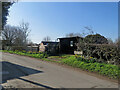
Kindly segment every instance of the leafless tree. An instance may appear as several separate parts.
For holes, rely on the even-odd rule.
[[[48,36],[47,36],[43,38],[43,41],[51,41],[51,38]]]
[[[17,30],[15,29],[17,28],[9,25],[7,25],[3,28],[5,29],[2,31],[2,39],[5,40],[6,40],[6,44],[10,46],[13,45],[14,40],[16,36],[15,34]]]
[[[12,45],[17,46],[26,46],[28,42],[28,37],[30,32],[29,27],[29,23],[22,22],[20,25],[21,26],[15,26],[17,27],[14,26],[6,25],[3,31],[2,30],[2,34],[3,40],[6,40],[7,41],[7,45],[10,46],[14,46]]]
[[[94,34],[94,32],[92,28],[92,27],[87,26],[83,27],[89,31],[88,34]]]
[[[84,37],[88,35],[93,35],[94,33],[93,29],[91,29],[93,28],[89,26],[85,26],[84,29],[81,34],[83,38]]]
[[[19,27],[17,29],[15,41],[15,45],[16,45],[19,46],[17,45],[23,46],[27,44],[28,42],[28,37],[31,30],[29,30],[29,23],[21,22]]]
[[[33,45],[34,44],[29,38],[27,44],[28,45]]]
[[[81,37],[85,37],[87,35],[93,35],[94,33],[93,29],[91,29],[93,28],[89,26],[85,26],[84,28],[85,29],[81,31],[83,32],[77,33],[70,33],[66,34],[66,37],[74,37],[78,36]]]
[[[78,33],[70,33],[66,34],[66,37],[76,37],[77,36],[82,37],[82,34]]]

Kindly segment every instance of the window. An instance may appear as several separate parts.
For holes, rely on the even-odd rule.
[[[70,46],[73,47],[73,41],[70,41]]]

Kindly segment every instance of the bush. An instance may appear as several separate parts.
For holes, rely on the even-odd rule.
[[[118,51],[118,47],[113,45],[103,44],[79,44],[78,46],[78,50],[83,51],[83,55],[86,56],[97,58],[97,59],[92,61],[97,62],[108,63],[118,65],[120,64],[120,60],[119,62],[120,58],[119,55],[120,57],[120,52]]]
[[[105,76],[107,76],[113,78],[118,79],[120,76],[118,72],[120,71],[120,68],[116,65],[102,63],[87,61],[89,60],[82,59],[82,57],[77,57],[76,59],[76,56],[72,56],[65,58],[61,59],[61,62],[74,67],[80,68],[84,70],[86,70],[92,72],[96,72]],[[77,59],[78,58],[80,59]]]
[[[96,34],[94,35],[87,35],[84,39],[85,42],[87,43],[100,44],[108,44],[108,42],[107,38],[104,38],[106,37],[99,35],[101,34]]]
[[[46,52],[50,54],[48,55],[58,55],[59,51],[59,43],[55,42],[57,43],[49,43],[46,48],[47,49]]]

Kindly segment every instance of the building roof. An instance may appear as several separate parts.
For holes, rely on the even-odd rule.
[[[47,41],[42,41],[41,43],[45,44],[43,45],[54,44],[58,44],[59,42]]]

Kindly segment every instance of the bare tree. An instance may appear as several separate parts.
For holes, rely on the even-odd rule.
[[[73,33],[66,34],[66,37],[73,37],[74,35],[74,33]]]
[[[15,41],[15,45],[19,46],[23,46],[27,45],[28,41],[28,37],[31,30],[29,28],[29,23],[21,22],[19,27],[17,28]]]
[[[29,28],[29,23],[25,22],[27,23],[23,22],[20,24],[21,31],[22,29],[23,39],[26,44],[28,41],[28,37],[31,30]]]
[[[92,28],[92,27],[87,26],[83,27],[89,31],[88,34],[94,34],[94,32]]]
[[[6,40],[6,44],[9,46],[12,46],[15,38],[16,37],[15,32],[16,34],[16,27],[10,26],[11,25],[6,25],[4,28],[3,32],[2,30],[2,39],[5,40]]]
[[[6,40],[8,46],[14,46],[12,45],[17,46],[26,46],[28,42],[28,37],[30,32],[29,27],[29,23],[22,22],[20,25],[21,26],[15,26],[17,27],[14,26],[6,25],[3,31],[2,30],[2,34],[3,40]]]
[[[91,28],[93,27],[86,26],[85,25],[84,30],[81,31],[83,32],[77,33],[70,33],[66,34],[66,37],[74,37],[78,36],[81,37],[85,37],[87,35],[93,35],[94,33],[93,29]]]
[[[78,33],[70,33],[66,34],[66,37],[76,37],[77,36],[82,37],[82,34]]]
[[[30,46],[34,44],[29,38],[27,44],[27,45],[31,45]]]
[[[94,33],[93,29],[91,29],[93,28],[89,26],[85,26],[84,29],[81,34],[83,38],[84,37],[88,35],[93,35]]]
[[[51,41],[51,38],[48,36],[47,36],[43,38],[43,41]]]

